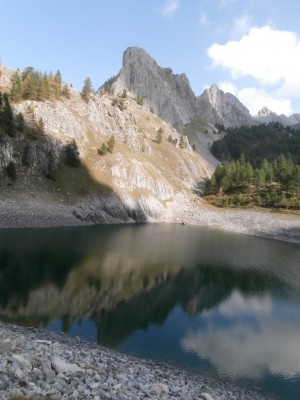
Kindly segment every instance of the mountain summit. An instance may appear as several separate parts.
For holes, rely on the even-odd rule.
[[[197,113],[206,121],[214,125],[217,124],[221,124],[226,127],[246,125],[250,125],[255,124],[255,121],[250,114],[248,109],[233,95],[230,93],[220,90],[216,84],[213,84],[212,86],[204,91],[202,95],[197,98]]]
[[[142,49],[135,47],[130,47],[124,52],[123,59],[123,65],[115,83],[113,84],[113,88],[116,94],[120,93],[125,89],[134,95],[143,99],[145,105],[161,118],[176,127],[180,128],[191,121],[196,116],[196,98],[192,90],[189,82],[185,74],[175,75],[170,68],[163,68],[158,65],[155,60]]]
[[[261,123],[280,122],[283,126],[287,126],[291,125],[292,126],[300,123],[300,114],[295,113],[291,115],[288,118],[287,116],[283,114],[279,115],[272,111],[266,107],[263,107],[258,113],[255,117],[256,120]]]
[[[213,125],[217,123],[222,124],[226,127],[232,126],[249,125],[255,123],[248,110],[236,97],[229,93],[224,93],[214,84],[210,88],[205,90],[203,94],[197,98],[192,90],[188,79],[185,74],[174,74],[170,68],[161,68],[154,59],[141,48],[131,47],[124,52],[123,59],[123,66],[113,85],[114,94],[119,94],[125,89],[134,95],[143,99],[145,105],[161,118],[172,124],[176,128],[181,129],[187,124],[196,119],[201,119],[206,121]]]

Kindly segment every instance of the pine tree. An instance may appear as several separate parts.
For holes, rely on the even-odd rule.
[[[11,160],[5,169],[7,176],[13,181],[15,181],[17,178],[17,173],[15,163],[12,161]]]
[[[84,82],[84,84],[81,93],[81,97],[82,97],[84,101],[88,102],[89,101],[89,97],[93,90],[91,81],[89,77],[87,77]]]
[[[2,122],[6,133],[10,136],[14,136],[15,132],[14,119],[13,112],[9,101],[8,94],[4,93],[2,97],[3,101],[2,112]]]
[[[61,95],[61,91],[62,79],[60,71],[58,70],[55,75],[54,78],[54,88],[56,100],[57,98],[58,100]]]
[[[16,119],[16,127],[18,131],[22,132],[24,130],[25,124],[25,120],[23,115],[21,112],[17,114]]]
[[[160,144],[161,142],[162,144],[163,134],[163,129],[161,128],[159,128],[156,135],[156,142]]]
[[[65,163],[70,167],[78,167],[80,164],[80,159],[79,157],[80,155],[76,141],[73,139],[72,141],[65,145]]]
[[[17,71],[13,73],[11,77],[11,86],[10,97],[13,102],[15,102],[19,101],[22,97],[22,93],[21,80],[20,75],[18,71]]]
[[[108,141],[106,147],[108,152],[112,153],[115,145],[115,138],[116,137],[112,136],[111,137]]]
[[[69,85],[65,84],[62,89],[61,94],[63,96],[68,99],[72,98],[71,97],[70,91],[68,86]]]

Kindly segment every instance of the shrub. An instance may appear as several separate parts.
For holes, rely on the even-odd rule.
[[[65,155],[64,160],[67,166],[68,165],[70,167],[78,167],[80,164],[79,152],[77,144],[75,140],[73,139],[72,141],[65,145]]]
[[[11,160],[5,169],[7,176],[13,181],[15,181],[17,178],[17,173],[15,165],[16,164],[12,161]]]
[[[108,141],[106,145],[107,151],[111,153],[112,153],[115,145],[115,138],[116,137],[112,136],[111,137]]]
[[[103,143],[100,148],[97,149],[99,155],[104,156],[107,152],[107,150],[108,152],[107,147],[105,143]]]
[[[156,135],[156,139],[157,143],[160,143],[158,144],[162,143],[163,133],[163,129],[161,128],[159,128]]]
[[[144,104],[144,101],[142,97],[138,96],[135,98],[136,103],[141,106],[145,105]]]

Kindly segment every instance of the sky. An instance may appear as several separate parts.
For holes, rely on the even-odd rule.
[[[279,114],[289,115],[294,112],[300,113],[300,0],[87,0],[0,0],[0,57],[2,65],[23,70],[27,65],[43,72],[60,70],[64,81],[81,90],[85,78],[90,77],[96,90],[109,78],[118,73],[122,65],[122,53],[130,46],[141,47],[153,57],[161,67],[171,67],[173,72],[186,74],[196,95],[200,95],[204,89],[215,83],[223,90],[236,95],[254,116],[264,105]]]

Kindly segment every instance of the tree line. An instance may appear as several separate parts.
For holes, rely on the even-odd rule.
[[[208,196],[212,203],[221,206],[227,206],[231,205],[238,206],[242,206],[253,205],[267,207],[279,207],[300,209],[300,165],[294,162],[291,158],[287,158],[282,154],[271,161],[264,159],[259,167],[253,167],[251,163],[245,159],[244,154],[237,160],[228,161],[217,167],[211,179],[206,180],[204,188],[204,196]]]
[[[248,160],[253,166],[258,167],[262,163],[264,159],[271,161],[282,154],[287,158],[291,158],[296,163],[300,164],[300,130],[289,127],[284,127],[278,121],[267,125],[263,124],[252,126],[244,126],[237,128],[229,128],[225,130],[225,136],[221,139],[213,143],[211,150],[215,157],[221,161],[237,160],[243,153],[247,162]]]
[[[31,67],[27,67],[22,72],[18,70],[13,73],[11,77],[11,83],[10,98],[14,103],[23,100],[33,100],[37,101],[52,100],[56,100],[63,96],[70,99],[70,92],[67,84],[63,84],[61,74],[59,70],[54,74],[51,71],[49,74],[40,72]]]

